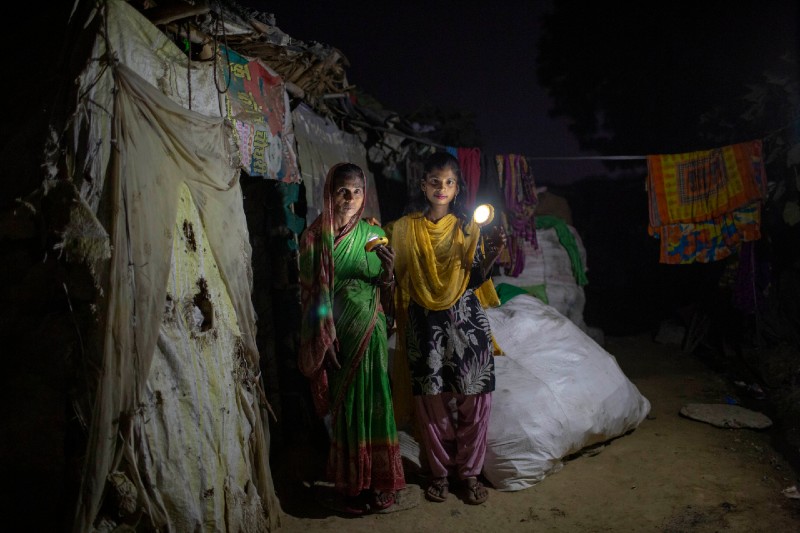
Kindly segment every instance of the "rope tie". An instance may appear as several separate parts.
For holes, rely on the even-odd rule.
[[[226,59],[228,70],[227,82],[224,90],[220,88],[220,86],[217,74],[218,46],[217,32],[215,32],[214,37],[214,82],[219,94],[225,94],[229,89],[232,77],[229,51],[226,32],[222,13],[221,12],[216,20],[216,24],[221,24],[222,31],[226,55]]]

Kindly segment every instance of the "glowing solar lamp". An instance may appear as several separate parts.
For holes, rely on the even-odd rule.
[[[365,245],[365,251],[369,252],[373,251],[380,246],[388,245],[388,238],[384,237],[381,237],[377,235],[371,235],[368,239]]]
[[[480,228],[492,222],[494,217],[494,207],[490,204],[481,204],[475,208],[473,215],[473,220]]]

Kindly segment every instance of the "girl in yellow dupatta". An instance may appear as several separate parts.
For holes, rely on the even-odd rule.
[[[343,163],[332,167],[326,179],[322,214],[301,235],[300,262],[301,295],[303,316],[298,364],[301,372],[311,380],[313,398],[318,415],[331,417],[330,448],[326,473],[344,499],[346,509],[353,514],[386,509],[395,503],[395,492],[406,487],[389,386],[386,320],[384,308],[389,306],[393,292],[393,250],[388,245],[369,252],[364,247],[371,236],[384,236],[384,231],[360,218],[364,208],[365,178],[362,170],[354,164]]]
[[[481,504],[488,498],[488,491],[478,479],[482,469],[486,448],[486,434],[491,407],[491,394],[495,387],[493,348],[488,319],[474,292],[487,278],[495,261],[505,245],[505,233],[498,233],[489,240],[485,257],[479,245],[480,229],[463,211],[457,198],[463,186],[457,158],[443,152],[433,154],[428,158],[420,187],[424,200],[424,207],[397,220],[386,227],[396,251],[394,266],[398,282],[396,297],[398,329],[396,362],[408,365],[409,385],[403,372],[395,373],[394,388],[409,386],[414,398],[414,409],[432,476],[425,496],[432,501],[445,501],[449,492],[449,477],[454,476],[461,480],[466,488],[466,503]]]

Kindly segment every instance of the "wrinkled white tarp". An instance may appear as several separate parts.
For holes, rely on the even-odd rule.
[[[74,525],[76,532],[91,531],[103,501],[110,501],[106,483],[109,479],[127,495],[121,507],[134,514],[142,507],[159,529],[174,531],[270,531],[278,526],[281,509],[274,491],[269,464],[269,432],[255,340],[255,316],[251,301],[250,247],[238,178],[241,148],[222,120],[228,106],[223,61],[193,62],[171,40],[125,0],[108,0],[97,3],[84,26],[83,50],[72,51],[75,58],[86,57],[86,64],[75,80],[76,102],[56,154],[65,153],[65,166],[49,160],[51,177],[62,167],[81,195],[60,245],[71,260],[88,263],[105,298],[99,305],[103,325],[101,366],[89,427],[89,441]],[[287,105],[278,119],[289,144],[294,147]],[[97,527],[113,529],[114,516]],[[189,252],[188,240],[195,240],[195,248]]]
[[[187,186],[181,185],[177,216],[173,226],[172,265],[168,280],[165,309],[141,407],[143,421],[142,448],[147,450],[146,458],[138,464],[147,479],[160,480],[154,490],[163,504],[172,531],[268,531],[269,527],[253,474],[248,443],[258,432],[252,420],[258,408],[258,393],[250,390],[258,377],[241,356],[241,335],[235,310],[205,231],[203,219]]]
[[[90,531],[104,496],[107,476],[122,472],[137,489],[140,504],[158,528],[166,530],[257,531],[278,527],[280,510],[269,468],[269,437],[263,389],[258,378],[259,358],[255,340],[255,315],[251,299],[250,248],[235,150],[224,120],[185,110],[125,65],[110,66],[115,88],[111,134],[114,145],[103,196],[111,216],[108,227],[113,253],[107,280],[102,285],[108,297],[104,318],[102,369],[93,408],[74,531]],[[186,236],[187,228],[178,217],[181,194],[185,187],[198,213],[191,232],[207,249],[191,260],[209,262],[196,272],[209,276],[204,278],[213,327],[220,326],[218,339],[194,353],[200,338],[187,345],[184,337],[196,332],[198,326],[189,319],[183,326],[163,327],[170,320],[168,290],[171,277],[183,318],[198,315],[187,303],[187,279],[179,285],[176,277],[190,264],[172,257],[176,230]],[[194,294],[202,293],[199,279],[194,279]]]
[[[89,58],[85,69],[76,81],[78,94],[83,96],[78,102],[72,124],[71,137],[74,143],[68,154],[73,160],[75,179],[83,200],[96,212],[104,188],[105,174],[112,147],[111,123],[114,105],[114,81],[108,66],[116,61],[125,65],[182,107],[208,116],[221,117],[224,112],[224,104],[216,87],[224,88],[224,77],[212,62],[189,62],[186,55],[162,32],[125,0],[109,0],[99,3],[94,19],[87,22],[87,31],[98,32],[92,47],[87,53]],[[81,180],[84,174],[92,179]]]
[[[80,235],[108,235],[109,246],[75,246],[79,250],[96,250],[83,259],[95,267],[115,253],[107,267],[94,269],[99,287],[108,298],[102,302],[102,366],[89,427],[89,438],[73,530],[91,531],[110,479],[128,495],[121,506],[134,513],[140,505],[159,528],[172,530],[261,531],[277,528],[280,512],[269,469],[269,438],[263,390],[257,376],[259,366],[254,337],[255,317],[251,300],[250,248],[238,179],[238,158],[231,134],[220,117],[222,108],[211,63],[193,63],[161,32],[124,0],[101,2],[84,28],[97,33],[86,51],[87,65],[75,82],[78,99],[64,139],[68,176],[78,186],[86,215]],[[182,236],[183,220],[193,220],[194,237],[206,244],[188,264],[172,254],[173,244]],[[216,328],[199,334],[195,321],[199,278],[204,278]],[[191,205],[179,205],[179,197],[188,191]],[[191,271],[197,277],[190,282],[178,273]],[[106,521],[99,528],[114,527]]]
[[[505,355],[495,357],[496,384],[488,433],[487,450],[483,473],[496,489],[503,491],[514,491],[530,487],[561,468],[562,459],[588,446],[617,437],[638,426],[650,411],[650,403],[624,374],[614,358],[564,315],[532,296],[518,295],[499,307],[486,309],[494,337]]]

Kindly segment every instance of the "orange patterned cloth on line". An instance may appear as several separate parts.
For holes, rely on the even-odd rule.
[[[754,201],[766,198],[766,181],[761,140],[756,140],[704,151],[698,151],[681,154],[653,155],[647,157],[648,169],[648,189],[650,201],[650,224],[652,228],[668,224],[707,221],[733,211]]]
[[[650,217],[648,230],[651,235],[661,240],[660,263],[679,264],[716,261],[728,256],[743,242],[760,239],[760,207],[766,196],[766,180],[762,151],[762,142],[758,140],[713,149],[682,154],[654,155],[648,157],[648,170],[647,185]]]

